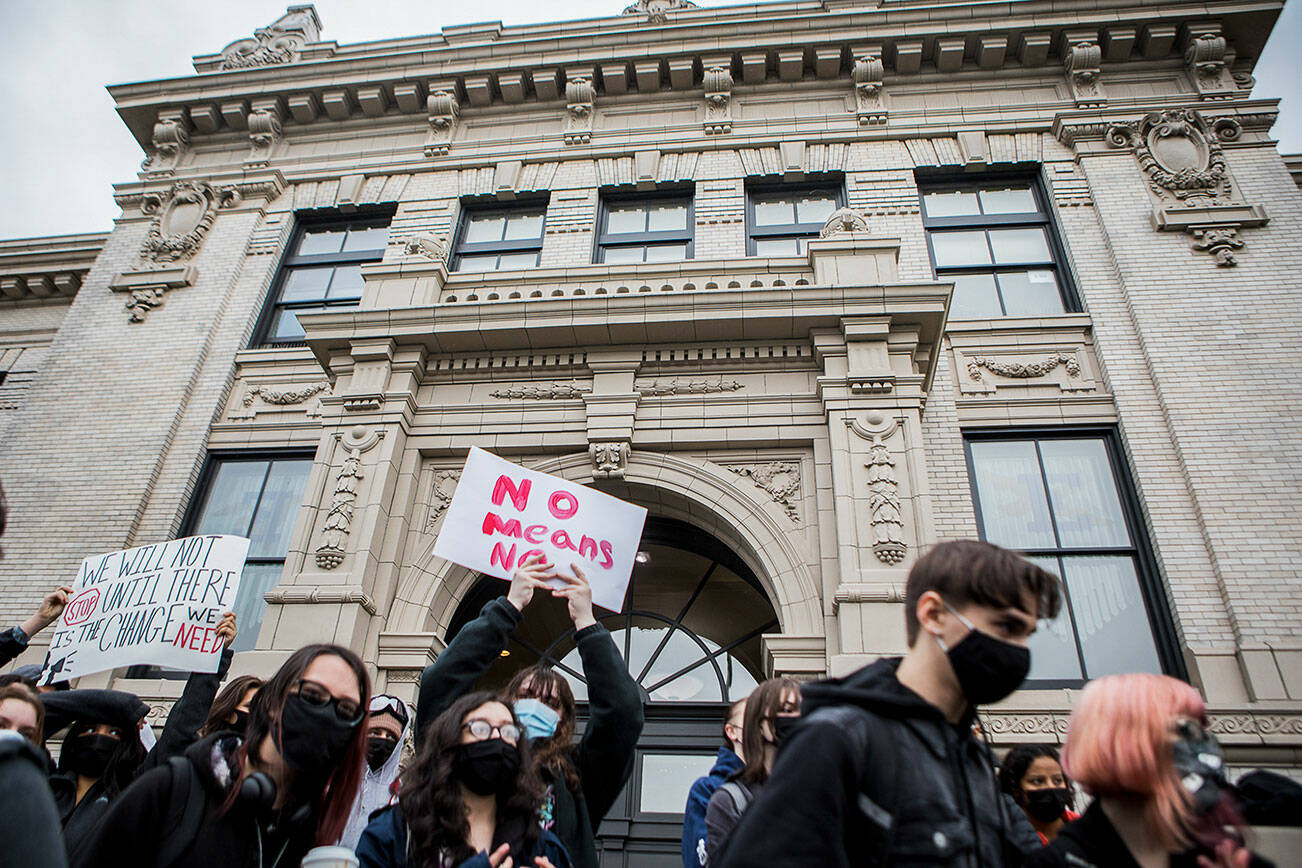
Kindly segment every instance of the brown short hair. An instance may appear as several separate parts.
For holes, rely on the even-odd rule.
[[[34,738],[28,739],[39,745],[43,743],[43,730],[45,714],[44,706],[36,692],[21,682],[16,682],[0,687],[0,702],[11,698],[29,704],[35,712]]]
[[[1051,619],[1057,616],[1061,605],[1061,592],[1058,578],[1015,552],[983,541],[973,540],[957,540],[937,544],[914,564],[908,576],[905,595],[907,643],[912,648],[919,631],[916,609],[919,598],[927,591],[935,591],[951,605],[959,607],[973,603],[1000,609],[1012,607],[1024,611],[1038,619]],[[1026,611],[1027,597],[1035,601],[1035,611]]]

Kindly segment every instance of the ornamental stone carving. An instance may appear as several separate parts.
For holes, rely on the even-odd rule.
[[[284,15],[270,26],[256,30],[252,38],[246,38],[235,41],[222,50],[222,60],[218,69],[230,70],[291,63],[297,61],[305,45],[318,40],[321,25],[313,5],[290,6]]]
[[[1064,61],[1068,81],[1074,99],[1078,108],[1097,107],[1106,104],[1107,100],[1102,88],[1101,79],[1101,68],[1102,50],[1096,41],[1075,41],[1066,51]]]
[[[563,400],[580,398],[589,393],[591,388],[570,383],[554,383],[547,385],[537,385],[501,388],[490,393],[493,398],[516,400]]]
[[[160,114],[153,128],[151,143],[154,149],[142,164],[142,169],[150,177],[172,175],[190,143],[190,136],[187,119],[181,114]]]
[[[246,165],[253,167],[265,167],[268,163],[275,145],[282,138],[282,116],[278,103],[257,107],[249,113],[247,120],[251,150],[245,161]]]
[[[592,476],[597,479],[612,478],[624,478],[631,450],[630,445],[627,441],[618,442],[594,442],[589,445],[589,450],[593,465]]]
[[[1238,85],[1229,70],[1230,49],[1225,37],[1218,33],[1205,33],[1192,38],[1185,52],[1185,61],[1202,99],[1227,99],[1235,97]]]
[[[154,218],[140,252],[142,261],[158,263],[170,263],[189,258],[197,253],[219,210],[237,204],[241,198],[234,187],[217,188],[204,182],[178,181],[163,194],[145,194],[141,201],[141,210]]]
[[[876,558],[883,563],[893,566],[903,561],[907,553],[901,500],[899,494],[899,481],[895,471],[895,459],[886,443],[900,427],[898,421],[875,409],[866,414],[862,423],[852,417],[846,420],[846,425],[859,436],[869,441],[868,458],[866,462],[869,523],[872,536],[871,547]]]
[[[322,543],[315,550],[315,562],[319,568],[329,570],[338,567],[343,561],[347,539],[350,531],[360,484],[364,476],[361,464],[361,456],[383,438],[385,432],[371,430],[359,424],[342,436],[340,441],[345,453],[345,458],[338,472],[330,508],[325,520]]]
[[[997,375],[1013,378],[1037,378],[1045,376],[1061,364],[1070,377],[1077,377],[1080,373],[1080,365],[1074,356],[1064,353],[1059,353],[1039,361],[1026,363],[1000,360],[992,357],[976,356],[968,359],[968,371],[973,380],[979,381],[983,379],[981,369],[983,368]]]
[[[865,234],[870,231],[868,220],[862,212],[847,207],[838,209],[831,214],[819,234],[819,238],[829,238],[844,235]]]
[[[801,481],[799,463],[788,461],[775,461],[759,464],[723,465],[732,473],[751,479],[758,487],[767,492],[773,501],[778,504],[793,522],[799,521],[796,503]]]
[[[461,474],[461,470],[445,469],[436,472],[434,478],[434,484],[431,494],[431,503],[430,510],[425,527],[427,531],[431,530],[450,504],[455,492]]]
[[[420,233],[407,238],[402,244],[402,251],[404,255],[423,258],[436,261],[443,261],[447,252],[447,243],[444,238],[430,233]]]
[[[732,131],[731,93],[733,85],[733,78],[731,72],[725,65],[715,65],[706,70],[704,76],[704,91],[706,107],[704,130],[707,134],[726,134]]]
[[[323,392],[329,392],[329,383],[324,381],[300,386],[286,386],[280,387],[258,384],[249,386],[239,406],[233,408],[227,413],[227,418],[233,420],[242,420],[255,418],[256,414],[255,404],[260,400],[263,404],[280,407],[286,407],[301,404]],[[319,410],[314,414],[310,409],[308,415],[320,415]],[[319,405],[319,400],[315,404]]]
[[[458,122],[460,106],[455,94],[454,85],[434,90],[427,98],[428,122],[430,126],[430,133],[424,148],[424,155],[429,157],[447,154]]]
[[[868,54],[856,59],[852,72],[856,105],[856,115],[860,125],[870,125],[885,124],[887,120],[887,112],[884,102],[884,63],[878,54]]]
[[[1193,249],[1211,254],[1216,260],[1218,266],[1233,266],[1238,263],[1233,251],[1244,246],[1243,240],[1239,237],[1237,227],[1231,226],[1192,227],[1190,233],[1195,240],[1192,245]]]
[[[637,2],[625,8],[622,14],[629,15],[647,15],[648,24],[663,24],[667,22],[667,13],[674,10],[697,8],[697,4],[688,0],[637,0]]]
[[[575,76],[568,79],[565,90],[566,102],[566,124],[564,134],[564,140],[566,145],[590,143],[591,139],[595,98],[595,93],[590,77]]]
[[[743,384],[737,381],[685,380],[678,378],[667,380],[657,380],[635,384],[635,390],[644,396],[661,396],[687,394],[709,394],[736,391],[743,388]]]

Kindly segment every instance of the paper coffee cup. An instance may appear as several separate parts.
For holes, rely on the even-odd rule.
[[[359,861],[354,852],[350,848],[339,846],[320,846],[312,849],[304,857],[301,863],[301,868],[359,868]]]

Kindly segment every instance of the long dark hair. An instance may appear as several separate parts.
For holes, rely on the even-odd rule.
[[[313,660],[327,654],[337,656],[349,665],[357,679],[361,709],[366,710],[369,704],[370,680],[364,665],[355,653],[344,647],[331,644],[312,644],[296,650],[254,696],[244,741],[232,757],[239,775],[222,809],[223,814],[236,802],[240,781],[250,773],[249,756],[256,757],[264,739],[270,738],[279,750],[280,740],[279,724],[286,700]],[[315,845],[331,845],[341,837],[362,779],[366,748],[367,715],[354,728],[346,751],[317,796],[314,807],[317,820]]]
[[[235,713],[243,698],[250,688],[260,688],[263,684],[262,678],[252,675],[242,675],[231,680],[217,695],[212,705],[207,719],[198,732],[199,737],[203,738],[216,732],[230,729],[229,717]]]
[[[783,694],[789,691],[800,695],[799,683],[790,678],[780,677],[766,680],[756,687],[748,697],[743,723],[742,741],[745,764],[733,777],[745,784],[763,784],[769,775],[765,764],[765,741],[761,725],[766,719],[771,729],[776,727],[774,719],[781,708]]]
[[[1062,770],[1062,764],[1058,750],[1051,745],[1020,745],[1009,750],[999,767],[998,778],[1001,790],[1021,803],[1019,797],[1024,795],[1021,782],[1030,766],[1036,759],[1044,757],[1052,759]],[[1075,785],[1063,769],[1062,773],[1070,804],[1075,804]]]
[[[519,725],[509,702],[493,692],[479,691],[461,697],[427,726],[419,749],[411,765],[402,776],[399,803],[411,837],[413,864],[419,868],[436,868],[441,865],[441,852],[450,857],[452,864],[459,864],[475,856],[475,851],[468,843],[469,825],[466,807],[453,768],[455,749],[461,742],[464,720],[468,714],[486,703],[499,703],[511,711],[512,719]],[[497,825],[505,832],[497,837],[514,842],[515,838],[531,846],[540,834],[536,816],[543,789],[530,756],[528,741],[522,734],[518,746],[520,753],[520,770],[514,788],[497,799]]]
[[[99,780],[104,784],[106,793],[111,800],[127,788],[148,753],[141,742],[138,727],[111,724],[120,736],[118,745],[112,754],[103,774]],[[71,724],[65,735],[58,766],[60,771],[68,771],[66,760],[68,753],[66,747],[72,739],[86,735],[102,722],[89,719],[78,719]]]
[[[581,793],[581,781],[572,758],[576,716],[574,695],[568,681],[551,667],[543,664],[536,664],[519,671],[512,679],[503,693],[509,704],[521,698],[531,697],[543,700],[551,699],[560,705],[558,723],[552,737],[535,741],[531,744],[535,765],[548,769],[554,774],[564,778],[568,790],[576,794]]]

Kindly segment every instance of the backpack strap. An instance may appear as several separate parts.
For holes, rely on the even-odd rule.
[[[728,781],[719,788],[727,793],[733,804],[734,809],[738,817],[742,815],[752,800],[752,795],[750,791],[739,783],[735,781]]]
[[[170,780],[170,802],[164,830],[165,837],[161,843],[155,859],[156,868],[171,868],[187,848],[193,843],[204,816],[206,801],[198,775],[189,760],[183,756],[173,756],[168,761]]]

